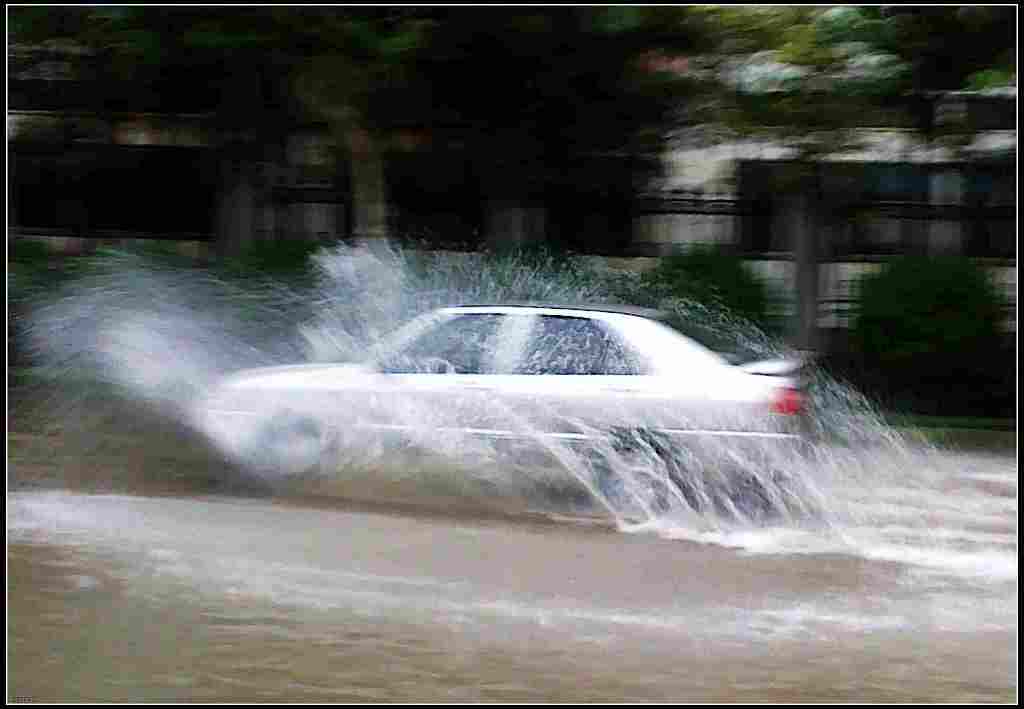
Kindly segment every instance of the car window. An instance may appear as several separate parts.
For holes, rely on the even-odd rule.
[[[586,318],[559,316],[538,316],[516,373],[538,375],[631,375],[640,374],[642,370],[639,359],[618,338],[598,321]]]
[[[647,368],[644,364],[641,357],[637,355],[635,351],[623,342],[616,333],[608,331],[606,335],[607,339],[607,347],[604,360],[603,375],[638,375],[647,373]],[[602,328],[606,327],[601,323]]]
[[[382,369],[388,373],[446,373],[475,374],[490,373],[494,339],[502,317],[498,314],[465,314],[444,321],[426,331],[387,358],[382,364]]]

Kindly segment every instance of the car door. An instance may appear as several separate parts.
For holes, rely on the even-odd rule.
[[[651,372],[642,358],[613,330],[598,318],[549,314],[510,315],[504,331],[507,335],[518,328],[521,346],[516,357],[498,361],[499,369],[490,380],[496,399],[516,414],[519,425],[569,438],[587,435],[606,427],[636,425],[653,411],[671,401],[671,395]]]
[[[492,362],[503,317],[496,313],[456,313],[442,320],[386,356],[378,363],[380,387],[375,409],[379,426],[406,430],[424,437],[432,436],[431,431],[449,431],[456,434],[466,429],[480,427],[486,416],[489,385],[485,381],[493,371]]]

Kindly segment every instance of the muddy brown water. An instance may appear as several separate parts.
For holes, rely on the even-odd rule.
[[[7,701],[416,702],[1014,702],[1017,697],[1017,463],[1012,452],[921,451],[895,463],[881,455],[877,466],[915,465],[930,472],[927,486],[901,487],[893,474],[872,486],[860,472],[841,501],[851,512],[830,527],[690,531],[670,525],[624,530],[601,518],[541,515],[424,495],[420,505],[396,505],[389,500],[269,495],[233,482],[222,461],[180,431],[81,424],[78,432],[15,425],[8,437],[7,553]]]

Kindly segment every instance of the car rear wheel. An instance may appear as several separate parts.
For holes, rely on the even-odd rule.
[[[769,460],[756,455],[726,456],[717,442],[706,449],[696,442],[690,444],[663,433],[644,428],[615,431],[612,437],[612,449],[625,460],[636,459],[638,464],[633,469],[634,485],[640,485],[648,491],[649,505],[654,513],[664,513],[681,502],[700,515],[712,514],[721,519],[763,523],[793,512],[793,504],[787,493],[789,476],[772,466]],[[601,481],[619,493],[622,488],[622,480],[608,480],[618,471],[602,469],[605,479]]]

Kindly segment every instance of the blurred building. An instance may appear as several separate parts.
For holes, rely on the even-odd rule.
[[[694,242],[732,245],[783,293],[792,293],[794,310],[802,296],[816,303],[806,325],[827,332],[847,327],[853,303],[853,287],[859,278],[895,255],[958,254],[984,263],[1008,298],[1007,328],[1015,329],[1017,223],[1016,218],[1016,90],[996,96],[958,91],[933,97],[935,123],[964,131],[960,136],[950,129],[931,141],[918,130],[873,127],[854,132],[852,148],[808,165],[796,160],[792,150],[774,143],[751,141],[682,147],[667,154],[668,171],[660,190],[646,197],[634,231],[634,249],[639,253],[659,254]],[[814,269],[800,283],[801,265]],[[801,240],[809,253],[801,255]]]
[[[796,162],[786,148],[762,142],[681,145],[666,154],[666,179],[641,194],[634,194],[625,169],[621,188],[533,195],[519,204],[494,204],[468,160],[456,147],[431,145],[431,136],[412,126],[385,141],[385,165],[390,233],[432,248],[474,249],[498,241],[554,238],[575,251],[622,265],[629,256],[633,268],[673,249],[695,242],[729,244],[794,298],[793,308],[803,313],[805,333],[845,327],[852,283],[862,273],[898,253],[954,253],[985,260],[1012,299],[1016,291],[1016,92],[1001,96],[953,93],[932,97],[930,122],[972,135],[968,143],[923,140],[918,131],[879,126],[861,131],[859,147],[814,165],[815,189],[786,186]],[[296,118],[273,133],[240,130],[217,120],[217,93],[198,86],[184,93],[179,85],[125,91],[98,103],[72,47],[13,48],[10,59],[8,127],[8,236],[41,238],[68,250],[89,250],[99,244],[139,239],[168,239],[196,252],[234,251],[255,243],[291,240],[330,242],[353,233],[352,184],[328,127]]]

